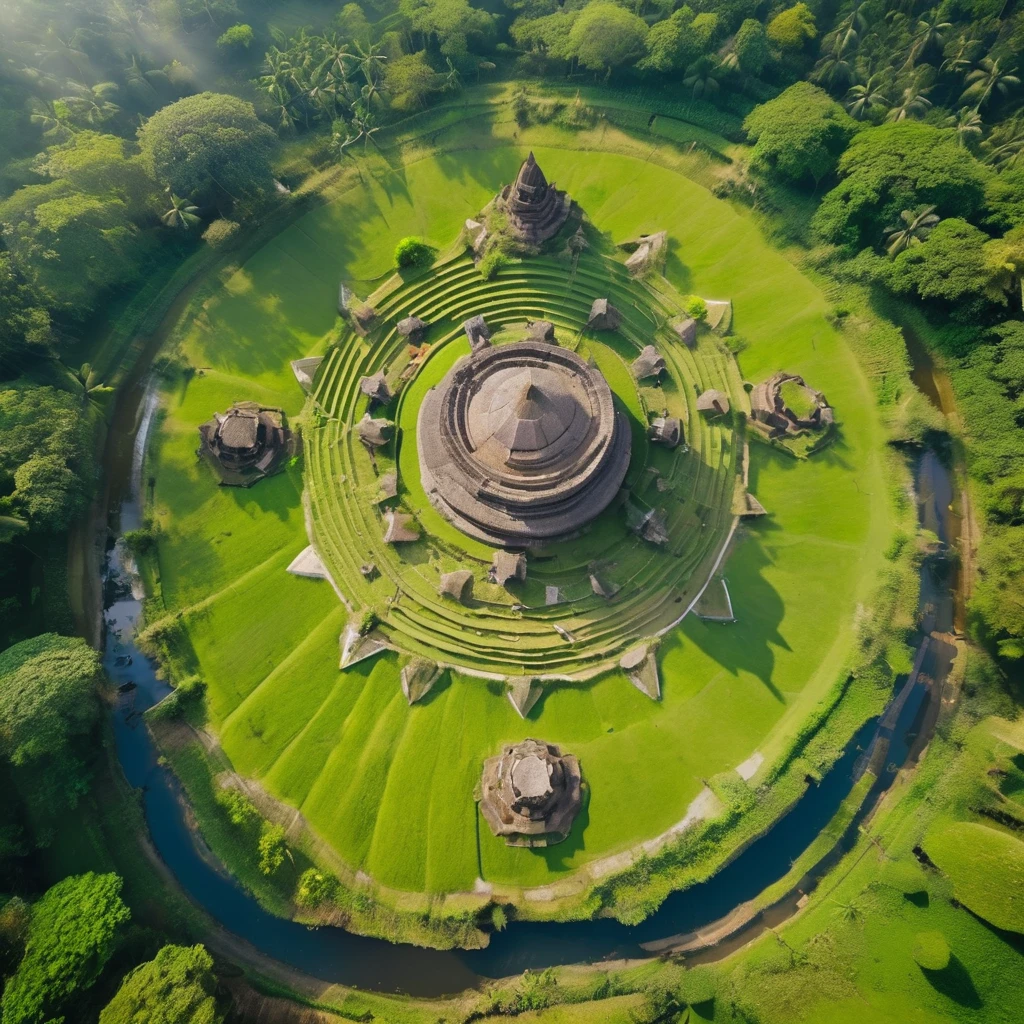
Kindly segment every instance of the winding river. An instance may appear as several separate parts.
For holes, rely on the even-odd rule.
[[[174,775],[158,763],[157,752],[143,721],[143,713],[170,691],[133,642],[133,634],[141,613],[141,587],[121,536],[141,523],[144,498],[143,456],[157,401],[155,388],[147,385],[140,372],[122,392],[108,437],[104,460],[110,542],[103,558],[104,666],[120,692],[113,715],[117,754],[129,783],[143,791],[145,815],[154,847],[185,893],[224,929],[249,943],[254,950],[326,982],[425,997],[448,995],[479,984],[481,980],[564,964],[649,956],[672,948],[674,939],[718,921],[780,879],[834,815],[874,750],[883,766],[874,789],[835,850],[800,882],[795,893],[747,923],[731,938],[687,960],[716,959],[795,912],[800,894],[809,891],[856,838],[858,824],[892,783],[898,768],[917,756],[934,721],[935,700],[927,699],[947,673],[954,648],[927,638],[927,632],[952,630],[956,606],[949,578],[927,566],[922,571],[922,641],[914,679],[899,678],[889,713],[864,725],[820,783],[811,785],[793,809],[710,880],[673,894],[644,923],[631,928],[609,919],[567,924],[512,922],[481,951],[437,951],[358,936],[334,927],[312,928],[270,915],[222,869],[189,828],[185,803]],[[936,453],[926,449],[915,461],[920,521],[949,545],[959,538],[952,507],[954,492],[951,474]]]

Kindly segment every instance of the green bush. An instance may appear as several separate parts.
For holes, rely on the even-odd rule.
[[[920,967],[927,970],[936,971],[944,969],[949,964],[950,956],[950,949],[941,931],[934,931],[917,932],[913,949],[913,957]]]
[[[489,280],[493,279],[499,270],[508,265],[511,261],[509,256],[499,248],[493,248],[479,261],[478,268],[484,280]]]
[[[301,874],[295,895],[295,903],[301,907],[308,908],[319,906],[334,899],[337,893],[339,884],[337,879],[332,875],[314,868],[309,868]]]
[[[247,24],[236,24],[225,31],[217,40],[217,45],[219,49],[236,51],[248,49],[253,41],[254,37],[253,29]]]
[[[708,310],[706,301],[702,298],[698,296],[691,296],[686,302],[684,308],[687,315],[691,318],[698,321],[702,321],[706,319]]]
[[[285,831],[282,826],[264,822],[262,826],[258,845],[260,870],[264,875],[271,876],[281,867],[287,854],[287,847],[285,837]]]
[[[420,238],[409,236],[400,240],[395,249],[395,262],[398,267],[403,269],[426,265],[432,262],[435,250]]]

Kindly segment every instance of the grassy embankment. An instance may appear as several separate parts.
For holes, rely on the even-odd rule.
[[[487,131],[451,129],[439,140],[447,151],[386,171],[379,164],[362,189],[308,215],[254,256],[183,330],[182,353],[199,372],[170,390],[149,470],[156,477],[155,518],[160,525],[159,594],[149,615],[180,614],[175,667],[199,671],[209,686],[208,721],[237,770],[254,776],[275,796],[299,807],[341,860],[398,889],[467,890],[478,875],[508,889],[557,881],[594,859],[656,834],[680,819],[707,776],[736,809],[730,839],[763,826],[799,793],[805,771],[817,771],[882,696],[873,685],[853,686],[840,712],[807,748],[854,662],[855,610],[872,606],[880,571],[888,565],[889,599],[899,600],[901,569],[882,558],[899,516],[900,479],[886,460],[870,385],[841,336],[827,324],[825,298],[766,243],[748,215],[716,200],[678,171],[706,172],[708,161],[663,144],[656,154],[609,126],[575,135],[550,127],[527,133],[549,175],[571,191],[598,226],[618,239],[661,227],[675,240],[667,274],[680,291],[734,299],[744,376],[755,381],[784,365],[827,392],[844,427],[837,445],[805,464],[756,447],[750,485],[773,517],[751,529],[727,567],[739,624],[727,628],[689,620],[662,651],[665,701],[654,706],[619,678],[554,691],[526,724],[479,682],[456,680],[410,714],[398,690],[395,664],[388,657],[341,676],[334,661],[343,612],[328,587],[287,577],[282,569],[305,543],[296,469],[245,493],[218,489],[194,456],[196,424],[237,398],[260,398],[296,414],[302,401],[286,361],[315,351],[332,325],[336,280],[372,282],[388,270],[393,242],[413,230],[442,245],[515,169],[523,150],[508,145],[511,124],[497,117]],[[471,794],[479,761],[501,743],[539,730],[581,755],[594,795],[580,836],[544,855],[508,849],[477,831]],[[730,772],[756,748],[767,758],[759,782],[786,767],[785,783],[758,795]],[[707,848],[678,860],[675,883],[711,870],[719,855]],[[411,802],[407,782],[424,775],[438,783]]]

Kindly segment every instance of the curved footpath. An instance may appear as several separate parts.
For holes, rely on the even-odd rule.
[[[810,788],[791,811],[710,880],[671,895],[656,913],[635,928],[607,919],[570,923],[512,923],[482,951],[438,951],[354,935],[334,927],[312,928],[270,915],[218,865],[209,850],[201,850],[188,824],[187,806],[175,777],[157,763],[157,753],[141,714],[171,691],[133,642],[133,632],[141,614],[141,588],[123,540],[119,539],[106,555],[103,571],[105,618],[104,666],[117,687],[125,687],[114,712],[117,754],[129,783],[144,791],[145,814],[155,849],[186,893],[225,929],[249,943],[255,951],[326,982],[427,997],[452,994],[492,978],[572,963],[650,956],[653,951],[700,948],[741,932],[744,942],[764,926],[761,914],[743,914],[743,905],[787,874],[792,864],[833,817],[881,741],[889,742],[886,767],[837,847],[840,853],[851,846],[862,818],[887,789],[910,754],[909,740],[927,720],[929,688],[913,679],[900,679],[889,713],[863,726],[821,783]],[[107,444],[118,450],[104,460],[108,471],[121,477],[109,480],[110,514],[119,535],[141,524],[142,459],[154,404],[153,391],[140,388],[126,395],[119,422],[135,429],[112,432]],[[936,477],[949,476],[937,459],[926,454],[919,462],[919,476],[928,479],[922,494],[933,493]],[[929,501],[921,510],[947,539],[948,511]],[[931,677],[940,683],[949,664],[932,645]],[[836,851],[799,882],[800,892],[814,886]],[[773,925],[788,916],[778,909],[796,910],[796,898],[774,904]],[[922,657],[929,638],[922,637]],[[923,746],[917,735],[915,752]]]

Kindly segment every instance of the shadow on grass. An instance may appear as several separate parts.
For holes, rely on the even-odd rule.
[[[562,872],[573,869],[570,859],[578,852],[585,849],[585,832],[589,822],[590,788],[584,783],[581,794],[582,798],[582,806],[574,822],[569,836],[563,841],[552,846],[531,849],[533,854],[544,859],[549,871]]]
[[[982,1000],[965,966],[955,955],[951,955],[947,966],[939,970],[932,970],[921,966],[922,973],[935,990],[960,1005],[972,1009],[982,1008]]]

